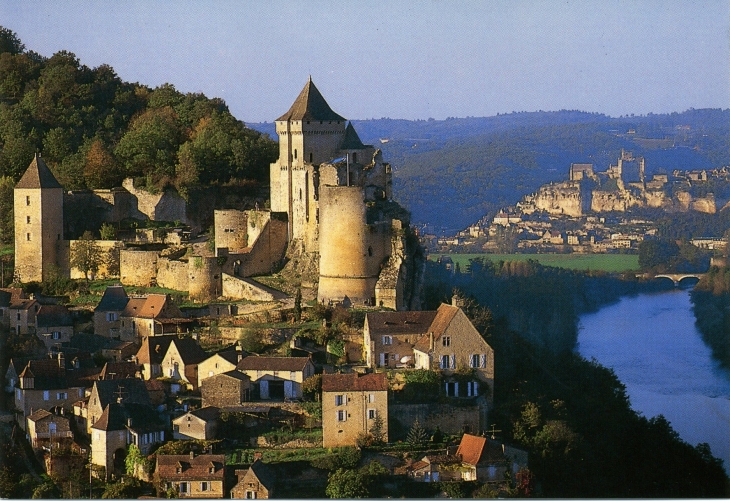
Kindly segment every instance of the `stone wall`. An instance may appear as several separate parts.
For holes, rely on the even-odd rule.
[[[145,251],[124,249],[120,251],[120,280],[124,285],[143,286],[147,286],[157,278],[157,269],[158,251]]]
[[[422,427],[429,431],[433,431],[437,427],[445,434],[457,434],[465,431],[476,434],[486,429],[486,406],[475,405],[465,406],[457,406],[449,404],[410,404],[390,403],[389,408],[389,414],[391,421],[396,421],[400,424],[400,428],[407,433],[417,418]],[[390,437],[395,440],[400,437]]]
[[[161,193],[153,194],[143,190],[135,189],[133,178],[128,178],[123,181],[123,186],[129,193],[137,199],[137,209],[151,220],[160,221],[179,221],[187,224],[186,204],[185,200],[174,190],[168,189]]]
[[[187,287],[182,289],[176,287],[177,290],[188,290],[190,299],[203,300],[219,297],[222,291],[221,278],[222,271],[219,262],[219,258],[214,257],[196,256],[192,256],[189,261]]]
[[[244,299],[255,301],[274,301],[275,299],[271,293],[257,286],[255,282],[235,277],[224,272],[222,275],[222,296],[225,297]]]
[[[189,262],[186,260],[176,260],[163,257],[158,257],[157,264],[157,283],[159,286],[176,290],[188,290],[188,276]]]

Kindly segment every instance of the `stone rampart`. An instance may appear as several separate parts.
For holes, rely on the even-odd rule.
[[[221,267],[219,263],[219,258],[213,257],[197,256],[193,256],[189,259],[188,270],[188,284],[189,298],[196,300],[204,300],[219,297],[222,291],[221,278]]]
[[[124,249],[120,251],[120,280],[124,285],[147,286],[156,280],[157,270],[158,251],[147,251]]]
[[[184,291],[188,289],[188,276],[189,262],[186,260],[177,260],[164,257],[158,257],[157,264],[157,284],[161,287]]]
[[[235,277],[231,275],[222,273],[222,296],[232,298],[245,299],[255,301],[275,301],[273,294],[260,287],[257,287],[255,283]]]

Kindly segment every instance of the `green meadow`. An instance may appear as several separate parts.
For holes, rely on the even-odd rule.
[[[478,257],[483,257],[494,262],[503,261],[516,261],[537,260],[541,265],[578,270],[599,270],[609,272],[635,271],[639,269],[638,260],[638,255],[622,254],[443,254],[449,256],[454,263],[459,263],[460,269],[465,271],[471,259]],[[442,254],[431,254],[428,259],[436,261]]]

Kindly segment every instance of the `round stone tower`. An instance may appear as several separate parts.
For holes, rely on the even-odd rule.
[[[322,186],[320,204],[320,275],[318,293],[318,301],[342,301],[346,296],[354,303],[373,302],[382,253],[373,248],[370,235],[373,228],[367,224],[363,189],[356,186]]]

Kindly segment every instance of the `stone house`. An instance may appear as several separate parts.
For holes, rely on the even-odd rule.
[[[181,416],[173,419],[173,439],[178,440],[194,439],[203,440],[209,440],[215,438],[218,425],[218,419],[220,415],[220,409],[217,407],[206,406],[195,410],[189,411]]]
[[[459,456],[446,454],[436,455],[425,455],[422,459],[413,463],[406,468],[407,475],[416,481],[425,482],[431,482],[461,480],[461,471],[460,473],[461,462]]]
[[[212,406],[221,408],[226,407],[238,406],[242,403],[250,400],[251,381],[249,376],[237,370],[232,370],[227,372],[204,379],[200,388],[203,406]]]
[[[74,333],[73,321],[69,311],[64,305],[42,305],[35,314],[35,334],[49,349],[54,346],[59,346],[63,343],[69,342]]]
[[[100,417],[91,427],[91,464],[105,467],[105,476],[106,480],[124,473],[127,447],[132,444],[138,447],[143,455],[147,455],[154,444],[164,442],[165,438],[165,424],[154,409],[149,405],[126,402],[122,396],[115,402],[106,405]]]
[[[10,359],[8,367],[6,371],[4,380],[5,382],[4,388],[5,392],[10,393],[14,392],[15,389],[18,384],[19,380],[19,371],[17,367],[17,359]],[[20,366],[20,372],[25,367]]]
[[[17,421],[23,429],[26,425],[26,417],[39,409],[49,409],[59,406],[70,409],[75,402],[84,398],[85,394],[85,386],[74,378],[71,371],[66,371],[63,358],[49,359],[33,360],[29,361],[18,377],[18,385],[15,389],[14,403],[17,414]]]
[[[249,356],[242,359],[237,365],[237,370],[246,374],[258,389],[259,398],[266,399],[302,398],[302,382],[316,372],[312,360],[306,357],[267,357]]]
[[[234,487],[231,490],[231,499],[268,499],[273,498],[275,486],[276,477],[270,466],[264,463],[260,459],[256,459],[249,469],[236,469],[235,473],[238,480]]]
[[[57,414],[44,409],[37,410],[27,417],[26,431],[33,448],[52,445],[56,447],[62,447],[69,446],[73,441],[73,434],[70,423],[70,419],[64,415],[64,412],[61,407],[61,414]]]
[[[96,381],[92,387],[87,406],[87,420],[85,428],[90,435],[92,426],[100,419],[105,409],[108,405],[121,399],[126,403],[133,403],[151,406],[151,401],[144,381],[136,378],[129,378],[125,379],[109,379]]]
[[[207,354],[200,346],[197,341],[190,337],[182,338],[175,337],[171,342],[160,364],[162,375],[187,385],[191,390],[198,390],[198,364],[208,358]]]
[[[323,447],[354,446],[359,435],[370,433],[378,416],[382,425],[383,440],[388,441],[388,385],[386,373],[375,373],[364,375],[354,374],[323,374],[322,379],[322,413]]]
[[[29,299],[25,293],[21,288],[0,288],[0,324],[9,327],[11,314],[10,310],[12,306],[22,303],[25,300]]]
[[[94,310],[94,333],[101,336],[113,338],[120,338],[121,334],[121,322],[120,317],[130,299],[121,285],[116,285],[107,287],[98,305]]]
[[[382,312],[370,312],[366,314],[363,331],[364,335],[363,343],[367,365],[372,368],[381,367],[391,368],[413,366],[414,362],[413,345],[428,332],[430,326],[436,315],[436,311],[410,311],[390,312],[384,311]]]
[[[481,482],[498,483],[505,483],[505,473],[509,472],[513,479],[518,470],[528,467],[528,455],[526,451],[505,445],[486,437],[473,435],[466,433],[462,438],[456,454],[462,461],[461,478],[466,481],[472,481],[477,480]]]
[[[414,346],[415,367],[419,369],[440,370],[443,375],[452,379],[445,382],[445,388],[447,396],[457,396],[472,397],[485,393],[479,385],[486,385],[488,389],[487,395],[490,402],[493,395],[494,385],[494,352],[473,325],[461,308],[454,305],[441,304],[427,334],[421,337]],[[452,377],[460,370],[472,371],[475,377],[466,383],[466,388],[460,387],[459,382]],[[459,301],[455,296],[453,303]]]
[[[204,379],[209,377],[236,369],[237,364],[248,354],[241,349],[240,345],[236,344],[234,349],[226,349],[218,352],[198,364],[198,386],[201,386]]]
[[[148,380],[162,376],[161,364],[163,359],[172,340],[178,337],[175,335],[164,335],[162,336],[152,336],[143,338],[141,345],[135,356],[133,356],[133,361],[141,366],[143,379]]]
[[[17,334],[28,334],[35,330],[35,314],[39,311],[41,306],[36,299],[31,298],[29,299],[23,299],[10,305],[8,309],[9,329]]]
[[[155,476],[156,482],[163,492],[168,489],[173,489],[179,498],[222,498],[226,495],[225,458],[223,454],[196,455],[192,452],[188,455],[157,455],[157,462]]]
[[[129,360],[139,351],[139,345],[128,341],[118,341],[101,350],[102,356],[113,361],[122,361]]]
[[[127,341],[134,341],[139,338],[186,332],[191,320],[186,318],[172,300],[169,294],[151,294],[143,298],[133,297],[129,299],[124,309],[119,316],[120,322],[120,339]]]

